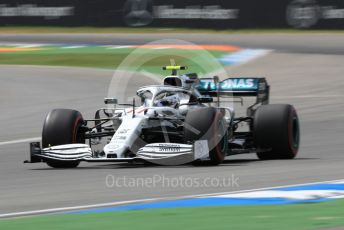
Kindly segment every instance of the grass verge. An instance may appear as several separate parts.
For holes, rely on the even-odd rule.
[[[213,207],[183,208],[159,209],[124,211],[102,213],[90,214],[60,214],[10,219],[0,221],[0,229],[13,230],[26,230],[47,229],[51,230],[70,229],[78,230],[99,229],[125,229],[127,230],[139,228],[143,230],[160,229],[168,230],[183,229],[195,230],[206,229],[275,229],[283,230],[286,229],[309,229],[326,228],[338,226],[344,226],[344,199],[319,203],[283,205],[261,206],[235,206]]]
[[[29,48],[9,47],[0,47],[4,52],[0,52],[0,64],[15,65],[36,65],[84,67],[114,69],[129,70],[139,72],[143,71],[155,74],[166,75],[166,72],[162,71],[161,67],[168,65],[172,62],[178,65],[185,65],[189,67],[188,71],[204,74],[214,71],[222,67],[217,63],[217,59],[228,52],[198,50],[166,49],[156,49],[140,48],[136,49],[131,47],[127,48],[111,48],[104,46],[89,46],[77,48],[67,48],[62,46]]]

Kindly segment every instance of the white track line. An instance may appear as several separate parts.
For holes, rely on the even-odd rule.
[[[42,214],[53,213],[70,211],[84,209],[94,208],[110,206],[124,205],[127,204],[145,202],[156,201],[160,199],[141,199],[139,200],[124,201],[116,202],[99,204],[89,205],[76,206],[68,207],[45,209],[32,211],[14,212],[15,213],[0,214],[0,218],[14,217],[19,216],[25,216]]]
[[[40,141],[41,139],[41,137],[34,137],[32,138],[20,139],[8,141],[2,142],[0,142],[0,146],[6,145],[17,144],[21,143],[30,142]]]
[[[344,179],[339,179],[337,180],[333,180],[318,182],[305,183],[301,184],[296,184],[281,186],[268,187],[256,189],[243,190],[228,192],[216,193],[206,194],[192,195],[172,197],[153,198],[147,199],[139,199],[137,200],[123,201],[106,203],[86,205],[79,206],[75,206],[56,208],[36,210],[19,212],[14,212],[10,213],[0,214],[0,218],[6,218],[22,216],[28,216],[42,214],[54,213],[70,211],[77,210],[85,209],[96,208],[111,206],[126,205],[136,203],[148,202],[152,202],[166,200],[184,199],[193,198],[199,198],[212,196],[221,195],[240,193],[251,192],[265,190],[295,186],[299,186],[312,185],[326,183],[333,183],[343,181]]]

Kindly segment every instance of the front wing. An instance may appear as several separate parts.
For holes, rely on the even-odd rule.
[[[190,145],[186,144],[170,143],[158,143],[148,144],[138,150],[135,157],[129,158],[117,158],[95,157],[90,147],[85,144],[74,144],[62,145],[41,149],[39,142],[30,143],[30,160],[24,163],[30,163],[45,162],[50,160],[59,161],[69,161],[102,162],[128,162],[143,161],[161,165],[180,165],[192,162],[198,160],[204,160],[209,159],[209,150],[207,140],[199,140]]]

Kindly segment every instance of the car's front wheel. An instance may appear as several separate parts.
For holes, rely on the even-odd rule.
[[[193,142],[199,140],[207,140],[208,142],[210,163],[213,165],[217,165],[221,163],[224,159],[226,155],[228,148],[228,132],[226,124],[224,117],[224,114],[217,109],[212,107],[206,107],[197,109],[188,112],[185,120],[184,131],[184,137],[187,142]]]
[[[50,112],[47,116],[44,122],[42,134],[42,144],[43,148],[52,147],[52,146],[68,144],[77,143],[84,143],[85,141],[81,132],[80,131],[80,127],[84,121],[81,113],[75,110],[65,109],[55,109]],[[74,168],[79,165],[79,161],[67,161],[47,160],[46,162],[50,167],[57,168]]]

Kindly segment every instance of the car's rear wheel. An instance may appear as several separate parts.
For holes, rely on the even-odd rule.
[[[276,104],[274,105],[261,105],[256,111],[254,115],[253,129],[254,141],[258,150],[257,153],[258,158],[263,160],[282,159],[291,159],[295,158],[298,152],[300,140],[300,132],[298,116],[293,106],[285,104]]]
[[[65,109],[55,109],[50,112],[47,116],[44,123],[43,127],[42,136],[42,144],[43,148],[52,147],[52,146],[68,144],[77,143],[85,143],[82,132],[80,134],[80,127],[84,121],[81,113],[75,110]],[[67,161],[47,160],[46,162],[50,167],[57,168],[74,168],[79,165],[79,161]]]
[[[184,137],[187,142],[193,142],[197,140],[207,140],[210,152],[209,151],[210,163],[213,165],[217,165],[221,163],[224,159],[226,155],[228,148],[228,133],[226,124],[224,118],[224,114],[217,109],[212,107],[206,107],[189,111],[186,116],[184,128]]]

